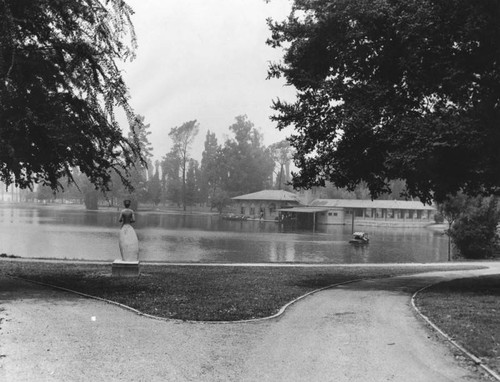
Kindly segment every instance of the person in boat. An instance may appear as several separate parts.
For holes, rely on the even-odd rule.
[[[369,241],[369,239],[367,235],[363,232],[354,232],[353,235],[353,239],[349,241],[353,243],[368,243]]]

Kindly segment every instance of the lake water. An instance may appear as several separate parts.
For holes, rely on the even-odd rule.
[[[316,232],[287,230],[273,222],[244,221],[240,222],[223,220],[217,215],[193,215],[169,214],[162,212],[141,212],[136,215],[135,227],[140,243],[140,260],[164,262],[218,262],[241,263],[282,262],[335,263],[441,262],[447,260],[447,237],[426,228],[400,228],[356,227],[356,230],[367,232],[370,238],[370,244],[366,246],[354,246],[348,243],[351,232],[351,226],[319,226]],[[24,257],[70,259],[102,260],[111,261],[120,257],[118,242],[119,228],[118,211],[86,211],[82,208],[41,206],[27,207],[0,204],[0,253]]]

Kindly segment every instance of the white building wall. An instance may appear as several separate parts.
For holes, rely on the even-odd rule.
[[[355,224],[360,225],[402,226],[425,226],[433,223],[435,211],[429,210],[416,210],[380,209],[355,209],[354,214]],[[323,212],[317,214],[317,224],[335,225],[342,224],[352,224],[352,209],[332,208],[327,211]]]

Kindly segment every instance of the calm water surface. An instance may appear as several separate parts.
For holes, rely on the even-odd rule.
[[[262,222],[254,221],[238,222],[222,220],[218,215],[184,215],[155,212],[141,212],[136,215],[137,221],[134,225],[140,241],[140,260],[145,261],[182,262],[226,262],[241,263],[274,262],[349,263],[426,262],[447,261],[447,237],[428,229],[355,227],[368,233],[371,239],[369,246],[357,247],[349,244],[351,226],[320,226],[315,233],[304,231],[286,231],[274,222]],[[118,245],[119,224],[117,211],[86,211],[82,208],[68,207],[21,207],[9,205],[0,205],[0,252],[25,257],[100,260],[111,261],[120,257]]]

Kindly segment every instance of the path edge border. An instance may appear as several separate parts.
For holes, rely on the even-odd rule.
[[[58,286],[38,281],[10,275],[6,275],[10,278],[59,290],[78,295],[87,298],[96,300],[120,307],[121,308],[132,312],[140,316],[156,320],[175,323],[204,324],[210,325],[225,324],[233,324],[254,323],[266,321],[278,318],[283,315],[288,308],[303,299],[321,291],[357,282],[364,280],[365,279],[355,279],[333,284],[310,291],[290,301],[281,307],[278,312],[270,316],[243,320],[227,321],[208,321],[186,320],[171,318],[161,317],[145,313],[129,306],[115,301],[73,290],[68,288]]]
[[[419,309],[415,302],[418,295],[422,292],[434,286],[442,283],[447,281],[439,281],[441,282],[434,283],[421,288],[415,292],[413,294],[411,298],[411,304],[413,308],[421,318],[447,341],[461,352],[464,354],[478,366],[482,368],[486,372],[497,381],[500,381],[500,375],[483,363],[481,359],[467,350],[452,338],[440,328],[427,316]]]

